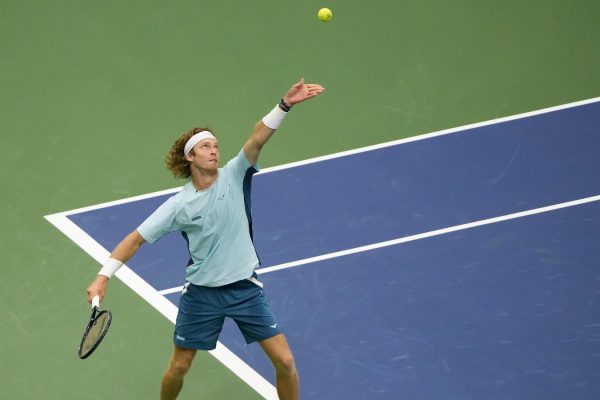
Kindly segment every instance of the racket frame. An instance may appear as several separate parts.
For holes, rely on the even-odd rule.
[[[100,310],[97,301],[93,301],[93,306],[91,315],[90,320],[87,325],[84,332],[83,336],[78,349],[78,355],[80,359],[84,359],[90,356],[97,348],[104,338],[111,324],[112,318],[112,313],[108,310]],[[82,354],[82,348],[85,341],[91,329],[97,320],[104,314],[108,315],[106,323],[101,333],[98,338],[94,344],[86,353]]]

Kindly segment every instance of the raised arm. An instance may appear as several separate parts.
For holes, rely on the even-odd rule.
[[[302,78],[300,81],[292,86],[283,97],[280,103],[274,109],[255,125],[251,135],[243,147],[246,156],[251,165],[256,165],[260,152],[272,135],[279,126],[283,119],[294,105],[317,96],[325,90],[320,84],[306,84]]]
[[[111,276],[120,266],[131,258],[143,244],[144,240],[137,230],[134,230],[123,239],[115,248],[92,283],[89,286],[87,290],[88,302],[96,295],[100,296],[100,300],[101,302],[106,292],[106,287]]]

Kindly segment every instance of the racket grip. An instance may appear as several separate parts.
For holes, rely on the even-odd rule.
[[[93,297],[92,300],[91,305],[92,303],[92,308],[98,308],[100,304],[100,299],[99,295],[97,295]]]

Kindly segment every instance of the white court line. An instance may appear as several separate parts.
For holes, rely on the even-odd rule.
[[[275,387],[225,346],[218,341],[216,349],[208,352],[267,400],[278,400]],[[123,265],[114,275],[118,278],[174,324],[176,320],[178,310],[176,306],[127,266]],[[80,247],[101,265],[109,256],[110,252],[104,248],[63,213],[44,216],[48,221]]]
[[[261,171],[257,174],[272,172],[304,165],[328,160],[356,154],[411,142],[423,140],[454,133],[458,133],[476,128],[497,124],[562,110],[599,102],[599,97],[584,100],[547,108],[481,122],[429,133],[369,146],[342,152],[334,153],[327,155],[267,168]]]
[[[444,130],[341,152],[262,169],[257,175],[268,173],[384,148],[401,144],[428,139],[449,134],[458,133],[477,128],[515,120],[599,102],[600,97],[589,99],[534,111]],[[57,213],[45,216],[46,219],[78,245],[101,265],[110,253],[69,219],[70,215],[118,205],[178,192],[180,187],[168,189]],[[181,287],[157,291],[125,265],[115,275],[174,324],[178,309],[163,295],[177,292]],[[275,387],[219,342],[216,349],[209,352],[266,399],[277,399]],[[328,254],[257,270],[257,272],[266,273],[322,260],[410,241],[489,223],[500,222],[490,219],[421,234]],[[600,196],[578,200],[560,205],[550,206],[556,209],[598,200]],[[497,218],[511,219],[533,214],[534,210]],[[546,207],[535,210],[545,210]],[[550,210],[536,212],[545,212]]]
[[[262,274],[295,267],[307,264],[349,255],[368,251],[427,238],[496,223],[534,215],[597,201],[600,201],[600,195],[594,196],[566,202],[515,213],[505,215],[454,226],[405,237],[344,250],[277,265],[256,270],[257,274]]]
[[[183,285],[177,287],[166,289],[159,291],[158,293],[164,296],[165,295],[181,292],[183,290],[184,286]]]
[[[440,229],[414,235],[376,243],[344,250],[330,253],[295,261],[258,269],[256,270],[257,274],[263,274],[317,262],[350,255],[395,245],[432,237],[500,222],[520,218],[584,204],[600,200],[600,195],[585,198],[529,210],[505,215]],[[163,290],[158,293],[167,294],[178,292],[182,290],[183,286]]]
[[[553,112],[585,105],[600,102],[600,97],[583,100],[547,108],[486,121],[429,133],[359,148],[330,154],[299,161],[261,169],[256,175],[260,175],[301,166],[343,157],[384,148],[417,141],[424,140],[455,133],[459,133],[476,128],[497,124]],[[173,188],[167,189],[94,205],[57,213],[52,215],[68,215],[80,213],[155,197],[168,194],[173,194],[181,190],[181,186]]]

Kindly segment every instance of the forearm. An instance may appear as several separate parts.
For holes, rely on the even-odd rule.
[[[98,275],[102,275],[109,278],[127,261],[134,255],[144,242],[144,240],[140,234],[135,230],[128,235],[118,244],[104,264]]]
[[[111,254],[110,258],[120,261],[124,263],[126,262],[134,255],[144,242],[144,241],[140,234],[136,231],[132,232],[123,239],[115,248]]]
[[[258,157],[263,147],[268,141],[272,136],[276,129],[272,129],[265,125],[262,120],[257,122],[252,132],[250,137],[244,145],[244,152],[248,160],[251,165],[255,165],[258,161]]]
[[[109,259],[105,262],[102,268],[90,285],[87,290],[88,296],[88,302],[90,302],[94,296],[100,296],[100,301],[104,298],[108,281],[112,275],[122,264],[130,259],[134,255],[144,242],[143,237],[135,230],[125,237],[115,248],[111,254]]]
[[[243,148],[246,156],[251,165],[255,165],[258,160],[258,157],[263,147],[279,127],[283,120],[294,105],[316,96],[325,90],[320,84],[305,84],[303,79],[290,88],[276,106],[256,124],[250,137],[245,143]]]

